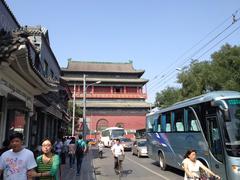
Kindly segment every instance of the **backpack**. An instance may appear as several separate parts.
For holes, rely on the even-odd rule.
[[[84,154],[85,144],[84,146],[84,141],[82,140],[78,141],[77,140],[76,151],[75,152],[76,156],[80,156]]]

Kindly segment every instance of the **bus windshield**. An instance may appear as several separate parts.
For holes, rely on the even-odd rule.
[[[240,156],[240,99],[230,99],[225,101],[227,102],[229,109],[230,121],[226,121],[225,124],[225,142],[227,149],[227,150],[231,155],[236,156]]]
[[[124,129],[114,129],[113,131],[112,129],[111,137],[114,138],[119,137],[124,135]]]

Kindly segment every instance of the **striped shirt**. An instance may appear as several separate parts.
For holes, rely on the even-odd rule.
[[[42,155],[37,158],[37,170],[39,173],[50,172],[50,174],[53,176],[45,176],[38,178],[41,180],[51,180],[58,179],[57,172],[58,171],[60,162],[59,157],[58,155],[54,155],[51,160],[47,163],[44,163],[43,160]]]

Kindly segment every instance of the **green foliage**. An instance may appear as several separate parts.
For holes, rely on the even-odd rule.
[[[177,88],[169,87],[162,91],[157,93],[156,96],[155,105],[161,107],[165,107],[170,105],[176,102],[196,96],[210,91],[223,90],[229,90],[240,91],[240,46],[232,46],[228,44],[222,46],[220,50],[211,55],[212,61],[193,61],[188,68],[184,68],[178,75],[178,81],[182,86],[182,88]]]
[[[75,118],[83,117],[82,116],[83,112],[81,108],[76,104],[75,105]],[[68,103],[68,111],[70,115],[71,117],[73,113],[73,103],[74,102],[70,101]]]
[[[234,46],[232,47],[228,44],[227,44],[221,48],[220,51],[214,53],[212,56],[213,61],[212,62],[213,72],[216,73],[216,80],[220,89],[225,90],[233,90],[240,91],[240,47],[238,46]]]
[[[161,107],[165,107],[170,105],[178,101],[182,100],[181,91],[181,89],[176,88],[172,87],[168,87],[168,88],[164,90],[160,93],[157,93],[156,96],[155,106]]]
[[[207,61],[200,62],[196,61],[195,61],[191,63],[189,68],[181,72],[178,76],[178,83],[181,83],[182,85],[182,95],[184,98],[184,99],[193,97],[212,90],[213,89],[212,84],[212,79],[213,75],[211,69],[211,64]]]

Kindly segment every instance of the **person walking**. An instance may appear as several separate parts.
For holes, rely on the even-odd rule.
[[[73,166],[75,163],[75,158],[76,144],[75,137],[72,137],[70,142],[68,146],[69,152],[68,151],[69,157],[69,162],[70,168],[73,168]]]
[[[10,141],[7,139],[5,139],[2,144],[2,148],[0,148],[0,156],[5,152],[10,149],[9,145],[10,147]]]
[[[61,160],[61,164],[64,165],[66,164],[66,156],[68,152],[68,146],[66,137],[62,138],[62,143],[63,143],[61,155],[60,154]]]
[[[211,175],[217,178],[218,179],[220,179],[220,177],[214,173],[200,162],[201,161],[197,160],[197,155],[196,150],[191,149],[187,151],[184,157],[185,159],[184,158],[182,165],[183,163],[183,168],[185,172],[184,179],[185,180],[192,180],[199,179],[200,177],[200,168]]]
[[[3,153],[0,158],[0,175],[1,175],[3,171],[4,180],[26,180],[31,178],[27,178],[27,172],[35,171],[34,170],[34,169],[37,165],[33,155],[32,151],[29,150],[24,148],[22,144],[23,144],[23,134],[17,132],[17,133],[12,134],[9,139],[10,141],[10,145],[11,149]]]
[[[101,140],[98,144],[98,150],[99,158],[102,158],[103,154],[103,151],[104,145],[102,141]]]
[[[60,167],[60,159],[59,155],[55,154],[52,152],[53,148],[52,141],[49,139],[47,138],[42,141],[42,152],[43,154],[37,157],[37,171],[32,171],[28,172],[28,177],[32,178],[33,177],[39,177],[40,180],[44,179],[45,180],[59,180],[60,172],[59,173]]]
[[[63,143],[61,139],[59,138],[55,141],[54,146],[54,152],[60,156],[61,156],[62,151],[63,147]]]
[[[87,146],[84,140],[83,141],[83,137],[80,133],[79,138],[79,139],[76,143],[76,149],[75,153],[77,161],[77,171],[76,176],[80,176],[80,172],[83,158],[85,153],[86,153],[87,149]]]
[[[119,169],[119,162],[118,164],[119,160],[118,159],[120,155],[124,155],[124,148],[120,143],[120,139],[116,139],[115,144],[112,146],[111,151],[112,149],[112,153],[114,157],[114,168],[117,173]]]

